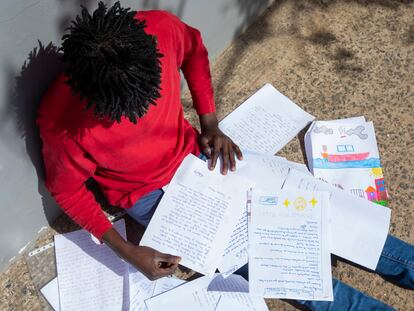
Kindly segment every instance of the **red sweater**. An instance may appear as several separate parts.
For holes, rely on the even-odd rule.
[[[179,68],[183,71],[191,92],[194,106],[198,114],[210,113],[215,111],[207,51],[203,44],[199,31],[185,24],[172,14],[161,11],[147,11],[137,13],[137,18],[146,20],[147,25],[146,32],[156,36],[160,52],[165,56],[161,58],[162,67],[161,86],[162,90],[156,106],[151,105],[146,115],[138,120],[136,126],[125,117],[118,123],[93,119],[92,110],[84,111],[85,102],[71,92],[70,88],[64,83],[65,78],[64,74],[59,75],[46,94],[40,107],[37,121],[43,143],[43,154],[46,172],[46,186],[64,211],[77,223],[100,239],[111,226],[91,192],[87,190],[84,183],[90,176],[97,180],[110,203],[128,209],[142,196],[169,183],[184,157],[190,153],[198,154],[197,132],[184,118],[180,95],[180,79]]]

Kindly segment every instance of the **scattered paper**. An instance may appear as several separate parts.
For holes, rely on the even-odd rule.
[[[158,279],[155,283],[155,287],[152,296],[155,296],[163,293],[183,284],[187,282],[178,278],[174,276],[170,276],[172,277],[165,277]]]
[[[316,191],[330,191],[330,216],[329,236],[331,253],[346,259],[370,269],[375,270],[379,259],[388,233],[391,213],[390,209],[357,197],[319,180],[295,170],[291,170],[284,184],[283,189],[294,189]]]
[[[245,207],[242,212],[238,220],[236,227],[231,234],[230,239],[225,249],[221,260],[218,265],[218,269],[222,274],[225,277],[229,276],[243,266],[247,264],[248,260],[248,244],[247,211],[247,207]],[[245,204],[247,204],[247,192],[246,195],[246,200]]]
[[[91,234],[84,230],[80,230],[69,233],[56,235],[55,240],[56,261],[58,278],[58,283],[60,298],[60,308],[62,311],[67,310],[86,310],[90,311],[95,310],[121,310],[123,306],[123,294],[124,278],[127,272],[127,266],[106,244],[97,244],[92,238]],[[125,237],[125,224],[124,220],[119,220],[114,226],[121,235]]]
[[[248,150],[254,150],[261,153],[274,154],[284,146],[302,129],[315,118],[313,116],[304,111],[289,99],[278,91],[270,84],[266,84],[219,123],[219,128],[235,142],[240,148]]]
[[[327,192],[322,192],[298,190],[265,192],[254,189],[251,207],[251,219],[249,225],[249,285],[251,294],[267,298],[276,298],[310,300],[333,300],[330,252],[327,238],[328,230],[328,220],[329,198]]]
[[[206,162],[190,154],[183,161],[173,178],[141,240],[140,245],[151,247],[161,252],[182,257],[181,264],[203,274],[213,274],[221,260],[221,257],[235,227],[239,216],[245,206],[246,192],[249,188],[251,183],[230,171],[227,175],[223,175],[218,171],[209,171]]]
[[[311,128],[305,136],[305,141],[308,161],[311,165],[314,176],[350,193],[357,196],[382,205],[388,205],[388,193],[386,188],[381,166],[374,128],[372,122],[367,122],[362,118],[354,118],[352,119],[314,122]]]
[[[145,304],[145,300],[151,297],[153,293],[156,283],[156,281],[151,281],[143,274],[130,265],[129,266],[129,311],[146,311],[147,309]]]
[[[268,311],[263,298],[256,297],[252,297],[249,293],[236,291],[241,287],[246,287],[246,284],[240,286],[241,281],[239,276],[232,275],[224,280],[223,277],[219,283],[221,292],[208,290],[209,285],[217,276],[204,276],[184,284],[164,293],[146,300],[146,304],[149,311],[168,311],[172,310],[189,311],[198,311],[202,310],[211,311],[215,310],[219,302],[223,298],[228,299],[232,299],[232,310],[238,310],[241,305],[251,311]],[[233,278],[237,278],[236,282]],[[245,283],[248,282],[243,279]]]
[[[40,290],[43,295],[52,308],[56,311],[60,311],[59,298],[59,294],[58,281],[56,276],[54,279],[53,279],[43,287]]]
[[[290,169],[297,169],[309,175],[311,175],[304,164],[289,161],[281,157],[262,154],[250,151],[243,151],[244,161],[238,161],[237,171],[235,173],[242,177],[253,181],[256,189],[260,189],[272,191],[281,189]],[[218,267],[223,276],[226,277],[245,265],[248,261],[248,232],[247,209],[244,209],[232,234],[229,242],[224,252],[223,257]],[[247,200],[246,205],[250,202]]]

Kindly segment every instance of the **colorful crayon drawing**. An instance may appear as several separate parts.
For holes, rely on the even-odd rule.
[[[339,145],[335,146],[337,147],[338,154],[330,154],[328,153],[328,149],[326,145],[323,145],[321,154],[323,159],[325,159],[329,162],[341,162],[356,161],[360,161],[364,160],[369,156],[369,152],[355,153],[354,152],[354,146],[352,145]],[[345,153],[347,152],[352,152],[350,153]]]
[[[371,186],[368,186],[365,190],[368,200],[381,205],[387,206],[388,204],[388,194],[386,189],[385,184],[384,178],[379,178],[375,179],[375,188]]]
[[[355,149],[353,145],[336,145],[336,153],[329,153],[327,145],[322,145],[321,158],[314,158],[313,163],[315,168],[331,169],[348,168],[372,168],[379,167],[380,163],[379,158],[368,158],[371,152],[355,152]]]

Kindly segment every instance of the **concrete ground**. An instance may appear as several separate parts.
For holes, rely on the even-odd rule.
[[[390,232],[414,245],[414,203],[413,143],[414,133],[412,125],[414,121],[414,2],[409,0],[363,0],[325,1],[276,0],[274,4],[215,60],[212,67],[219,117],[224,117],[264,84],[270,82],[278,89],[318,119],[331,119],[362,115],[374,122],[384,173],[391,199],[390,207],[393,211]],[[52,259],[36,263],[26,255],[18,258],[0,277],[0,310],[42,310],[42,303],[36,289],[42,281],[40,276],[53,273],[54,265]],[[393,285],[376,275],[338,260],[333,270],[334,277],[400,310],[414,310],[414,292]],[[53,226],[40,234],[38,240],[32,248],[51,241],[53,233],[66,231],[77,228],[63,215]],[[304,162],[303,143],[303,132],[278,154],[292,160]],[[267,300],[270,310],[296,310],[293,306],[281,300]],[[189,108],[190,102],[188,94],[184,94],[184,105]],[[189,112],[187,117],[196,123],[196,116]],[[184,272],[181,277],[188,277]]]

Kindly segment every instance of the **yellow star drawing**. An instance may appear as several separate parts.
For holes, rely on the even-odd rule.
[[[311,203],[312,207],[316,207],[314,206],[319,202],[313,197],[311,198],[313,199],[308,202]]]
[[[284,200],[283,204],[287,209],[290,204],[290,201],[287,199],[285,199],[285,202]]]

